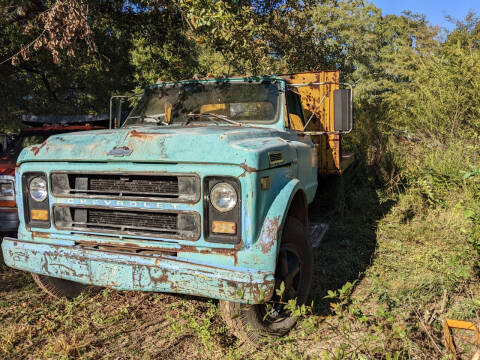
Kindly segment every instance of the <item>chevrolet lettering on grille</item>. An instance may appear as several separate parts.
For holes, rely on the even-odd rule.
[[[76,205],[85,205],[98,206],[115,207],[136,208],[153,209],[166,209],[165,203],[154,202],[138,201],[128,201],[114,200],[92,199],[78,199],[70,198],[65,200],[67,204]]]

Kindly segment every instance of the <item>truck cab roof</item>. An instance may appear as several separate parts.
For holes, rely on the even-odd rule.
[[[249,76],[227,77],[215,77],[195,78],[176,81],[163,81],[159,78],[157,81],[152,87],[160,85],[176,84],[197,83],[220,82],[228,82],[232,81],[237,82],[251,82],[274,81],[286,81],[285,79],[279,76],[275,75],[262,75],[260,76]]]

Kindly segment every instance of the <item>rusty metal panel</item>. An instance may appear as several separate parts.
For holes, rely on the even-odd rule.
[[[132,290],[170,292],[209,297],[245,303],[257,303],[261,297],[269,298],[273,292],[275,282],[273,272],[267,271],[252,271],[251,269],[238,267],[234,269],[181,259],[167,255],[154,257],[145,255],[93,249],[86,249],[79,246],[64,246],[49,244],[37,244],[16,239],[5,238],[2,245],[3,251],[7,255],[6,260],[7,266],[44,275],[66,279],[85,284],[91,284],[123,290]]]
[[[306,131],[317,131],[334,132],[334,91],[340,88],[340,75],[339,71],[322,71],[318,72],[309,72],[281,75],[290,84],[313,84],[310,86],[304,86],[296,88],[302,99],[302,104],[305,111],[305,117],[307,121],[313,113],[313,117],[307,126]],[[316,145],[318,153],[318,170],[320,175],[328,175],[341,173],[341,135],[337,134],[324,134],[322,135],[313,135],[312,140]],[[294,128],[300,131],[304,129]],[[315,83],[324,83],[319,85]]]

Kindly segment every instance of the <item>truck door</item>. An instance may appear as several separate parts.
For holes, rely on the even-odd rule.
[[[305,189],[308,201],[309,202],[313,201],[317,186],[317,155],[314,144],[309,136],[302,133],[305,125],[305,120],[300,95],[293,90],[288,89],[286,93],[286,124],[290,137],[290,144],[296,149],[297,155],[297,160],[296,175],[303,185]]]

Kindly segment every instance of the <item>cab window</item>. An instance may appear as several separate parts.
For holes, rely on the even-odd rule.
[[[288,118],[287,127],[299,131],[303,130],[305,123],[302,105],[301,104],[301,96],[293,91],[289,90],[287,93],[287,106]]]

